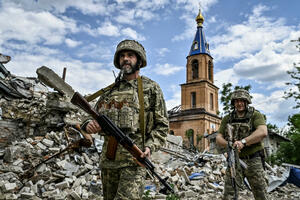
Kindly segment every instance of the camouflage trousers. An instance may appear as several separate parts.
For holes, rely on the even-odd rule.
[[[243,159],[243,161],[247,164],[248,168],[244,171],[244,175],[247,179],[251,188],[252,192],[254,196],[255,200],[268,200],[267,189],[267,182],[265,178],[265,173],[262,165],[261,158],[262,157],[255,157],[251,159]],[[225,183],[223,200],[232,200],[234,196],[234,190],[232,186],[232,183],[229,170],[226,171],[225,179]],[[243,184],[242,176],[238,176],[237,179],[237,184],[242,187],[245,188]],[[242,173],[240,169],[237,173],[237,174],[242,175]]]
[[[144,184],[143,184],[146,174],[146,170],[141,167],[137,167],[131,166],[133,167],[127,167],[116,169],[102,169],[101,172],[102,179],[103,191],[104,200],[130,200],[141,199],[144,191]]]

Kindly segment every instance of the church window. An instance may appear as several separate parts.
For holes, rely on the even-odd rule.
[[[185,133],[189,143],[189,146],[192,147],[194,146],[194,130],[193,129],[189,129],[185,131],[187,132]]]
[[[191,106],[192,108],[196,108],[196,92],[191,92]]]
[[[197,50],[198,48],[198,43],[199,42],[195,41],[193,43],[193,50]]]
[[[213,74],[212,69],[212,63],[210,60],[208,63],[208,76],[209,80],[213,81],[212,78],[213,80],[213,76],[212,72]]]
[[[193,60],[192,63],[192,77],[193,79],[197,79],[199,75],[198,76],[199,72],[199,68],[198,61],[197,60]]]
[[[213,93],[210,93],[210,109],[213,110],[214,110],[214,102]]]

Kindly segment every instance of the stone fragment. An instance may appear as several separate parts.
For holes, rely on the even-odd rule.
[[[46,138],[45,137],[42,141],[42,143],[48,147],[52,147],[54,143],[53,141]]]
[[[58,183],[54,186],[57,188],[62,189],[69,188],[69,182],[65,181]]]
[[[78,194],[74,191],[73,191],[69,194],[76,200],[81,200],[81,198],[79,194]]]
[[[40,142],[38,143],[37,144],[37,145],[40,149],[45,150],[48,148],[43,144]]]

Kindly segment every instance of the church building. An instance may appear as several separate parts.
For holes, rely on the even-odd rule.
[[[169,111],[170,134],[173,134],[177,136],[182,136],[185,145],[189,147],[193,146],[202,151],[210,146],[209,145],[208,140],[204,137],[218,130],[221,120],[221,119],[218,115],[219,112],[218,107],[218,87],[214,83],[214,69],[213,58],[210,53],[209,49],[209,45],[206,41],[203,29],[204,18],[199,9],[199,13],[196,18],[197,26],[197,30],[189,53],[187,57],[186,70],[186,82],[181,85],[181,105],[174,108]]]

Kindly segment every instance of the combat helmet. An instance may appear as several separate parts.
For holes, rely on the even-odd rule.
[[[242,99],[247,101],[248,105],[249,104],[253,103],[251,101],[251,97],[248,91],[244,89],[236,89],[231,95],[231,105],[234,105],[234,100],[238,99]]]
[[[114,64],[116,68],[120,69],[119,60],[119,53],[124,50],[130,50],[135,52],[136,53],[137,53],[141,60],[142,64],[140,68],[145,67],[147,64],[146,57],[146,53],[144,47],[138,42],[134,40],[124,40],[120,42],[117,47],[116,50],[114,57]]]

